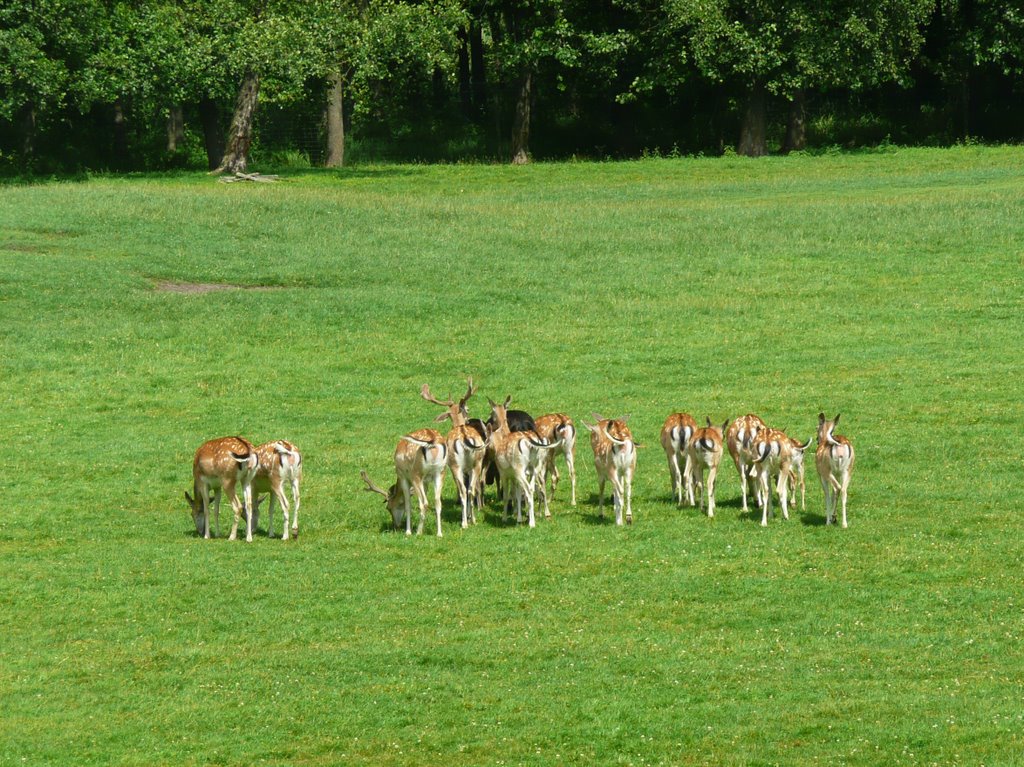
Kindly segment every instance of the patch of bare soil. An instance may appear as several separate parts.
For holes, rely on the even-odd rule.
[[[203,294],[217,291],[232,290],[267,291],[277,289],[270,286],[249,286],[220,283],[202,283],[182,282],[166,280],[154,280],[154,288],[158,291],[185,294]]]

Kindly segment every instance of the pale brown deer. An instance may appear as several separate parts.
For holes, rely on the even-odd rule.
[[[755,482],[749,471],[752,458],[750,447],[759,432],[767,428],[765,422],[757,415],[749,413],[731,422],[725,434],[727,448],[739,474],[742,493],[742,507],[744,512],[748,511],[748,496],[755,493]]]
[[[448,451],[448,465],[456,485],[462,510],[462,527],[467,528],[470,522],[476,523],[476,509],[480,507],[481,497],[479,490],[482,477],[484,457],[486,450],[486,438],[482,438],[477,427],[468,426],[468,411],[466,405],[476,389],[470,376],[466,393],[457,403],[450,397],[443,401],[431,395],[428,383],[423,385],[420,395],[427,401],[445,408],[445,412],[435,419],[438,423],[451,419],[453,426],[445,438]]]
[[[794,453],[793,441],[782,430],[768,428],[759,430],[750,445],[751,455],[749,473],[757,484],[757,500],[762,512],[761,526],[767,526],[772,509],[772,498],[773,494],[772,477],[778,477],[774,490],[778,493],[783,518],[789,520],[788,493]]]
[[[633,519],[631,501],[633,477],[635,473],[637,462],[637,449],[641,446],[634,441],[627,424],[628,416],[617,419],[606,419],[594,412],[595,425],[591,425],[585,422],[582,424],[591,432],[591,443],[594,455],[594,462],[599,484],[599,514],[603,518],[604,491],[606,482],[610,479],[613,489],[613,504],[615,512],[616,525],[623,526],[623,514],[625,510],[625,522],[632,525]]]
[[[819,413],[819,422],[817,436],[818,443],[815,456],[816,464],[825,497],[827,526],[835,522],[837,501],[841,501],[842,511],[842,527],[847,529],[847,501],[848,489],[855,460],[855,452],[852,443],[844,436],[835,434],[834,430],[840,418],[838,413],[833,420],[827,420],[824,413]]]
[[[291,442],[284,440],[275,440],[256,447],[259,464],[253,482],[253,490],[255,502],[253,527],[258,526],[258,513],[261,502],[259,497],[260,493],[268,493],[269,497],[267,532],[268,538],[272,535],[273,514],[275,500],[281,508],[283,520],[282,539],[288,541],[291,535],[298,535],[300,499],[300,484],[302,477],[302,457],[297,447]],[[291,504],[284,491],[286,484],[291,493]]]
[[[720,426],[713,426],[709,417],[706,418],[707,426],[699,429],[694,433],[687,448],[687,463],[690,476],[687,480],[701,493],[701,504],[708,517],[714,517],[716,477],[723,452],[723,434],[730,422],[726,421]],[[705,485],[704,474],[707,470],[707,480]]]
[[[559,447],[545,451],[544,478],[551,477],[551,497],[556,491],[560,476],[555,462],[556,454],[560,452],[564,456],[571,483],[571,505],[576,507],[576,486],[575,455],[576,430],[572,419],[562,413],[550,413],[535,418],[535,431],[541,439],[552,443],[561,441]]]
[[[517,513],[517,524],[522,522],[522,502],[525,497],[528,508],[528,523],[531,528],[535,527],[535,506],[534,502],[536,475],[541,455],[538,450],[552,449],[558,445],[545,443],[532,431],[512,432],[508,425],[507,407],[511,400],[509,395],[501,405],[489,399],[491,410],[491,422],[497,425],[492,431],[490,437],[500,484],[504,486],[504,515],[508,518],[511,502],[514,494]]]
[[[681,412],[672,414],[667,418],[661,430],[660,441],[668,461],[672,487],[673,498],[677,500],[677,506],[683,506],[684,492],[691,506],[695,503],[692,484],[688,482],[689,472],[685,470],[687,455],[686,449],[693,435],[697,430],[697,423],[690,414]]]
[[[229,539],[235,540],[242,511],[246,513],[247,541],[252,541],[253,517],[252,481],[257,469],[258,460],[255,448],[248,440],[237,436],[214,439],[206,442],[197,449],[193,462],[193,496],[186,492],[185,497],[191,510],[197,533],[208,539],[211,537],[210,524],[210,513],[212,505],[215,519],[214,533],[219,538],[219,505],[221,493],[225,493],[231,502],[234,513],[234,519]],[[242,500],[237,496],[240,488],[242,492]]]
[[[402,436],[393,454],[397,481],[385,492],[371,482],[365,471],[360,474],[367,486],[366,490],[384,495],[396,531],[399,527],[404,516],[406,533],[411,536],[411,492],[416,494],[420,512],[417,534],[422,534],[428,502],[426,487],[432,485],[437,536],[442,538],[441,493],[448,452],[444,437],[434,429],[421,429]]]

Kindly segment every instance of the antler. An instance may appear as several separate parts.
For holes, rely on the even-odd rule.
[[[370,492],[378,493],[388,498],[388,493],[373,483],[364,470],[363,469],[360,473],[361,478],[367,486],[364,490]]]
[[[464,408],[466,404],[471,397],[476,391],[476,387],[474,386],[472,377],[468,377],[467,380],[468,386],[466,394],[460,399],[459,404],[459,408]]]
[[[447,402],[439,400],[433,396],[430,392],[428,384],[423,384],[421,391],[421,397],[427,401],[443,407],[451,407],[454,403],[450,398]]]

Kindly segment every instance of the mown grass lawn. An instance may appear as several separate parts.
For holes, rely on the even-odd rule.
[[[0,765],[167,765],[1018,764],[1024,751],[1021,394],[1024,288],[1024,149],[966,148],[839,156],[490,167],[365,167],[303,174],[276,185],[219,184],[204,175],[101,179],[0,188],[0,418],[4,438],[0,535]],[[463,531],[448,480],[443,537],[392,534],[380,497],[361,492],[360,468],[385,485],[397,436],[430,423],[438,411],[417,396],[424,381],[438,394],[459,389],[469,373],[481,386],[471,412],[507,395],[529,412],[628,414],[642,449],[629,529],[599,519],[588,440],[579,440],[579,507],[560,488],[551,519],[534,530],[503,525],[495,505],[475,528]],[[813,434],[819,410],[835,415],[857,448],[848,531],[824,526],[822,494],[809,459],[807,509],[763,528],[740,508],[737,474],[723,464],[716,519],[673,506],[658,433],[665,416],[678,409],[719,421],[752,411],[803,439]],[[299,540],[197,540],[184,501],[193,450],[205,439],[239,433],[259,442],[283,436],[303,448],[306,472]],[[238,289],[192,294],[160,289],[160,282],[236,284]]]

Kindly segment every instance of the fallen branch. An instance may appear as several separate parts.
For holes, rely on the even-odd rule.
[[[270,183],[278,181],[281,178],[277,175],[267,175],[256,173],[251,173],[235,172],[234,176],[221,176],[218,181],[229,183],[239,181],[246,181],[266,183]]]

